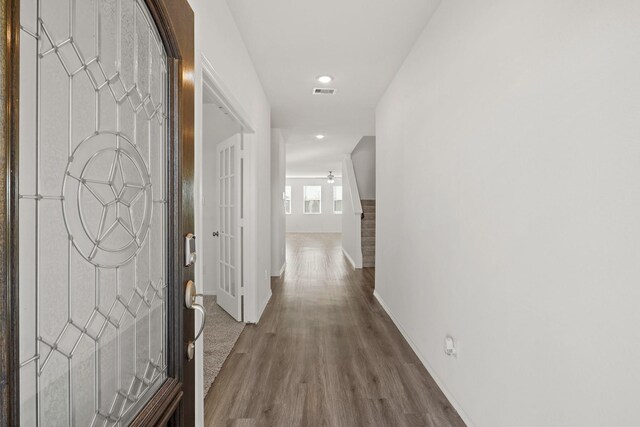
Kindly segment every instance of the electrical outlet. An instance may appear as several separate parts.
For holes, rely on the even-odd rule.
[[[444,345],[444,351],[446,355],[451,356],[457,357],[457,350],[456,343],[453,337],[449,335],[448,334],[445,338]]]

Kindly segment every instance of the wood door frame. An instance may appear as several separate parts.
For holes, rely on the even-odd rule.
[[[194,59],[194,14],[187,0],[145,0],[167,52],[168,62],[170,116],[180,120],[169,120],[168,133],[169,137],[168,158],[171,166],[169,176],[170,194],[168,206],[169,248],[168,278],[172,281],[168,287],[167,315],[169,344],[167,350],[167,378],[159,389],[132,422],[132,427],[161,424],[194,425],[195,361],[186,361],[185,353],[187,342],[194,333],[194,312],[185,308],[183,287],[187,280],[193,279],[194,267],[184,267],[183,235],[193,230],[194,218],[193,174],[194,170],[194,85],[193,81]],[[20,0],[3,0],[0,4],[0,32],[4,36],[0,42],[0,155],[0,172],[4,177],[0,182],[0,295],[0,427],[19,425],[20,408],[19,381],[19,346],[18,209],[19,102]]]
[[[20,31],[19,0],[3,0],[0,6],[0,31],[3,35],[0,45],[0,103],[2,110],[0,114],[0,174],[5,178],[0,181],[0,264],[0,427],[19,425],[19,353],[18,316],[17,247],[11,247],[17,236],[17,206],[14,202],[17,198],[16,178],[19,106],[18,100],[19,80],[19,41]]]

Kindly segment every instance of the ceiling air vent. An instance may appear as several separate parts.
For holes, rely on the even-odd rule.
[[[318,95],[333,95],[336,93],[336,89],[332,88],[314,88],[313,90],[313,94]]]

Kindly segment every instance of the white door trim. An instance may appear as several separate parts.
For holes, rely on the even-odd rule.
[[[245,133],[255,133],[255,129],[251,123],[248,115],[234,96],[224,83],[220,77],[206,57],[202,54],[202,83],[216,99],[217,102],[232,119],[241,125]]]

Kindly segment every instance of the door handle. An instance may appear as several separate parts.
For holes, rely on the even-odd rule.
[[[206,323],[206,309],[200,304],[196,303],[196,297],[203,297],[203,294],[196,294],[196,287],[193,281],[189,280],[185,287],[185,305],[186,307],[200,312],[202,316],[202,322],[198,331],[193,340],[190,340],[187,345],[187,356],[188,360],[192,360],[195,355],[195,344],[202,334]]]

